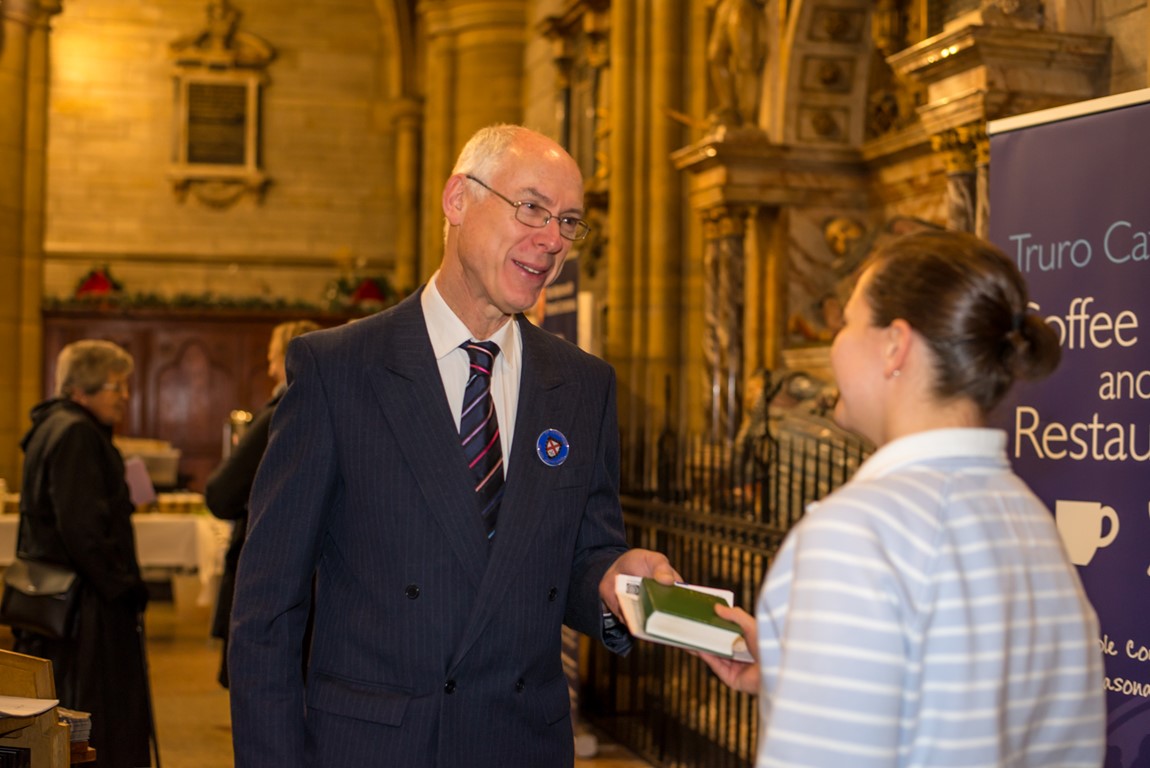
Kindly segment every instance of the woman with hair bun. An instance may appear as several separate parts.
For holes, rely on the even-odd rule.
[[[762,692],[758,765],[873,766],[1101,766],[1105,742],[1105,710],[1098,622],[1064,551],[1051,513],[1009,466],[1005,432],[985,427],[986,417],[1018,378],[1039,378],[1053,371],[1059,360],[1058,336],[1029,307],[1025,282],[1011,261],[996,248],[968,234],[926,231],[891,242],[865,263],[830,354],[840,391],[835,421],[869,439],[878,448],[846,485],[810,507],[775,557],[757,602],[757,620],[740,609],[718,608],[717,613],[741,624],[758,663],[743,664],[704,654],[704,659],[726,684],[747,692]]]

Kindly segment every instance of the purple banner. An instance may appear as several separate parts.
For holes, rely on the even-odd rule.
[[[578,344],[578,315],[577,310],[579,279],[579,263],[576,257],[568,257],[555,281],[545,289],[541,310],[541,326],[573,343]]]
[[[991,124],[990,239],[1014,259],[1028,281],[1033,309],[1049,320],[1063,339],[1060,369],[1040,383],[1018,387],[995,417],[1008,432],[1015,467],[1055,514],[1057,525],[1101,622],[1100,652],[1105,656],[1109,707],[1107,768],[1137,768],[1150,759],[1150,144],[1150,90]]]

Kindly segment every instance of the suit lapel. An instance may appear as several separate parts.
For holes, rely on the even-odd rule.
[[[468,514],[475,506],[474,494],[452,415],[449,410],[417,293],[395,308],[395,321],[380,338],[381,358],[369,366],[368,374],[382,411],[400,445],[401,449],[432,514],[440,524],[446,540],[476,585],[482,582],[487,565],[489,547],[479,514]]]
[[[496,611],[547,516],[547,494],[555,471],[536,456],[536,442],[543,429],[572,422],[580,401],[552,353],[543,332],[519,317],[524,352],[514,438],[506,485],[494,545],[488,543],[479,514],[469,514],[475,508],[474,493],[434,356],[417,293],[394,308],[394,320],[380,337],[381,356],[368,364],[368,375],[387,422],[399,441],[402,453],[446,539],[478,589],[467,626],[455,653],[454,663],[462,659]]]

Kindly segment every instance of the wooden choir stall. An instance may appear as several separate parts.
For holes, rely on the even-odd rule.
[[[32,768],[65,768],[73,762],[88,762],[86,755],[75,761],[71,758],[70,730],[68,725],[60,722],[57,707],[53,706],[40,714],[32,716],[0,717],[0,765],[28,765]],[[55,689],[50,661],[0,649],[0,697],[14,697],[55,700]],[[2,761],[10,759],[11,763]]]

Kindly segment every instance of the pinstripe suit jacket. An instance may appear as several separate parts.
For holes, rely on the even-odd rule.
[[[250,533],[241,556],[229,653],[236,767],[268,766],[530,768],[573,764],[569,700],[561,663],[561,623],[597,637],[602,635],[598,584],[607,568],[626,547],[618,498],[618,439],[614,372],[607,364],[521,319],[523,365],[514,439],[496,538],[488,545],[417,295],[384,313],[338,328],[293,339],[287,355],[288,389],[273,419],[271,439],[252,492]],[[560,467],[548,467],[535,455],[536,438],[547,428],[559,429],[569,439],[570,455]],[[306,686],[298,670],[315,573],[314,628]]]

